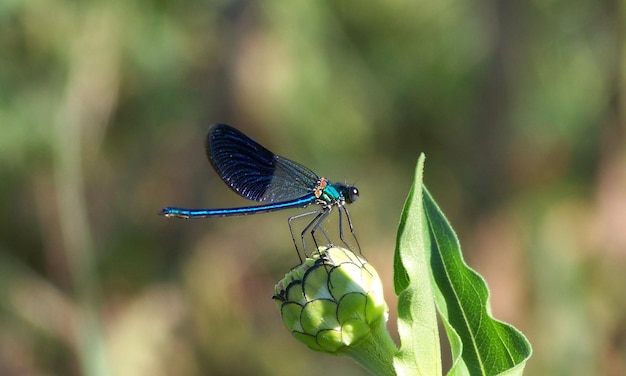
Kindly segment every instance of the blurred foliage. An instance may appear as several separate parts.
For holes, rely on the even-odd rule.
[[[387,283],[388,303],[392,306],[391,268],[395,230],[419,151],[428,155],[425,182],[457,230],[467,258],[491,285],[494,316],[523,329],[536,351],[526,373],[555,375],[626,374],[626,273],[626,4],[623,0],[443,1],[330,2],[220,1],[215,2],[10,0],[0,3],[0,293],[0,374],[58,375],[223,375],[317,375],[332,365],[331,374],[364,374],[348,361],[307,351],[285,332],[271,297],[274,284],[296,261],[284,214],[181,222],[157,217],[156,211],[163,206],[212,207],[248,204],[231,193],[211,170],[203,152],[203,138],[210,123],[220,121],[235,125],[274,151],[301,162],[329,178],[358,184],[362,198],[350,210],[365,253]],[[394,310],[389,325],[395,331]]]

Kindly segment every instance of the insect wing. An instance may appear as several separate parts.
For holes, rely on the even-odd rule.
[[[236,129],[225,124],[216,124],[209,130],[206,148],[208,159],[222,179],[236,192],[244,198],[260,202],[274,202],[290,200],[312,194],[319,178],[313,171],[293,161],[276,155],[252,139]]]

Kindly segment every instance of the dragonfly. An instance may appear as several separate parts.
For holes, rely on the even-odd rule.
[[[289,217],[288,223],[292,239],[301,264],[303,261],[294,232],[293,221],[305,217],[312,218],[299,235],[303,255],[307,258],[305,238],[309,232],[317,249],[316,232],[321,232],[330,247],[332,243],[322,224],[336,207],[339,214],[339,237],[344,245],[353,250],[344,237],[343,228],[344,215],[359,252],[362,254],[350,215],[346,205],[355,202],[359,197],[359,191],[355,186],[339,183],[333,183],[326,178],[318,175],[308,168],[296,162],[275,154],[248,136],[230,125],[218,123],[210,127],[206,139],[205,149],[208,159],[219,176],[234,192],[246,199],[259,202],[259,205],[229,208],[203,209],[188,209],[168,206],[157,213],[165,217],[188,218],[229,217],[265,213],[294,208],[306,208],[316,204],[315,209]]]

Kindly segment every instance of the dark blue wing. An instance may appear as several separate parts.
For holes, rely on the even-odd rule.
[[[236,129],[226,124],[217,124],[211,127],[207,136],[206,149],[209,160],[222,179],[236,192],[243,197],[252,200],[262,202],[274,202],[290,200],[308,195],[313,193],[319,180],[319,176],[307,168],[295,162],[276,155],[252,139]]]

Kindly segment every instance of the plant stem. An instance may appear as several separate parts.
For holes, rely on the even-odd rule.
[[[350,357],[373,375],[382,376],[395,376],[396,374],[393,363],[395,354],[397,351],[397,347],[386,328],[386,324],[385,320],[380,320],[380,324],[376,325],[370,335],[362,342],[356,345],[349,346],[346,355]]]

